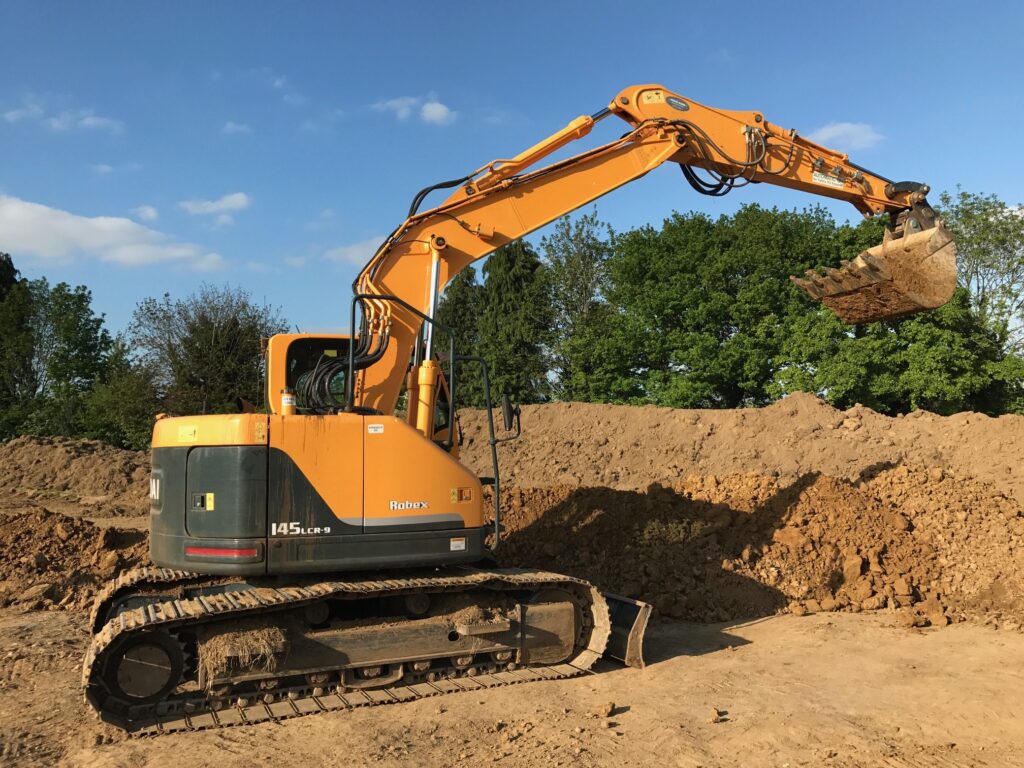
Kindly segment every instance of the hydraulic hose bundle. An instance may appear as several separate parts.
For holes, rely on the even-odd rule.
[[[333,357],[322,355],[313,369],[300,375],[295,386],[297,405],[298,409],[306,413],[323,414],[339,411],[347,405],[350,385],[348,378],[348,355]],[[364,314],[361,324],[360,332],[355,341],[354,360],[354,370],[361,370],[378,361],[383,355],[388,345],[389,335],[387,331],[381,334],[375,348],[371,349],[372,337]]]

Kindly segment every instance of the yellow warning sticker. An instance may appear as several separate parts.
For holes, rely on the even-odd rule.
[[[178,427],[178,442],[183,443],[193,443],[197,442],[198,436],[198,429],[196,425],[187,425]]]
[[[215,507],[215,494],[211,492],[206,494],[206,498],[205,509],[208,513],[214,511]]]

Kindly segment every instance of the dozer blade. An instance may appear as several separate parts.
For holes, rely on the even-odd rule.
[[[620,661],[631,667],[641,668],[645,666],[643,655],[643,642],[645,632],[652,609],[650,604],[605,592],[602,593],[608,604],[612,627],[604,654]]]
[[[789,278],[812,298],[825,304],[844,322],[850,324],[866,323],[895,318],[942,306],[951,298],[956,287],[955,242],[939,220],[935,227],[894,238],[887,232],[883,243],[868,249],[838,269],[808,270],[805,278]]]

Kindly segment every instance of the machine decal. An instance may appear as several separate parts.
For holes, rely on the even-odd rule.
[[[814,171],[812,174],[812,180],[817,183],[836,188],[844,188],[844,181],[833,176],[819,171]]]
[[[682,100],[673,96],[671,96],[666,99],[666,103],[670,106],[679,111],[689,111],[689,105]]]
[[[389,501],[389,510],[410,510],[427,509],[429,506],[427,502],[423,501]]]
[[[384,431],[384,425],[379,423],[372,423],[367,425],[367,430],[368,434],[382,434]]]
[[[149,498],[155,501],[159,501],[160,497],[160,480],[157,476],[150,479],[150,485]]]
[[[466,538],[464,537],[450,539],[450,551],[466,551]]]
[[[289,521],[291,522],[271,523],[271,536],[286,535],[304,535],[327,534],[331,533],[331,527],[314,527],[304,528],[299,521]]]

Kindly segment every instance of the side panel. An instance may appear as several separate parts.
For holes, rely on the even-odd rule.
[[[267,448],[263,446],[214,446],[192,448],[188,454],[186,474],[186,531],[189,536],[200,538],[242,538],[265,537],[267,533]]]
[[[479,561],[486,554],[479,480],[447,453],[397,418],[342,414],[324,417],[302,416],[271,417],[270,437],[268,572],[291,573],[339,570],[397,568]]]
[[[365,488],[364,527],[366,532],[468,528],[478,528],[484,525],[480,482],[472,472],[449,454],[402,420],[389,416],[367,416],[365,442]]]

